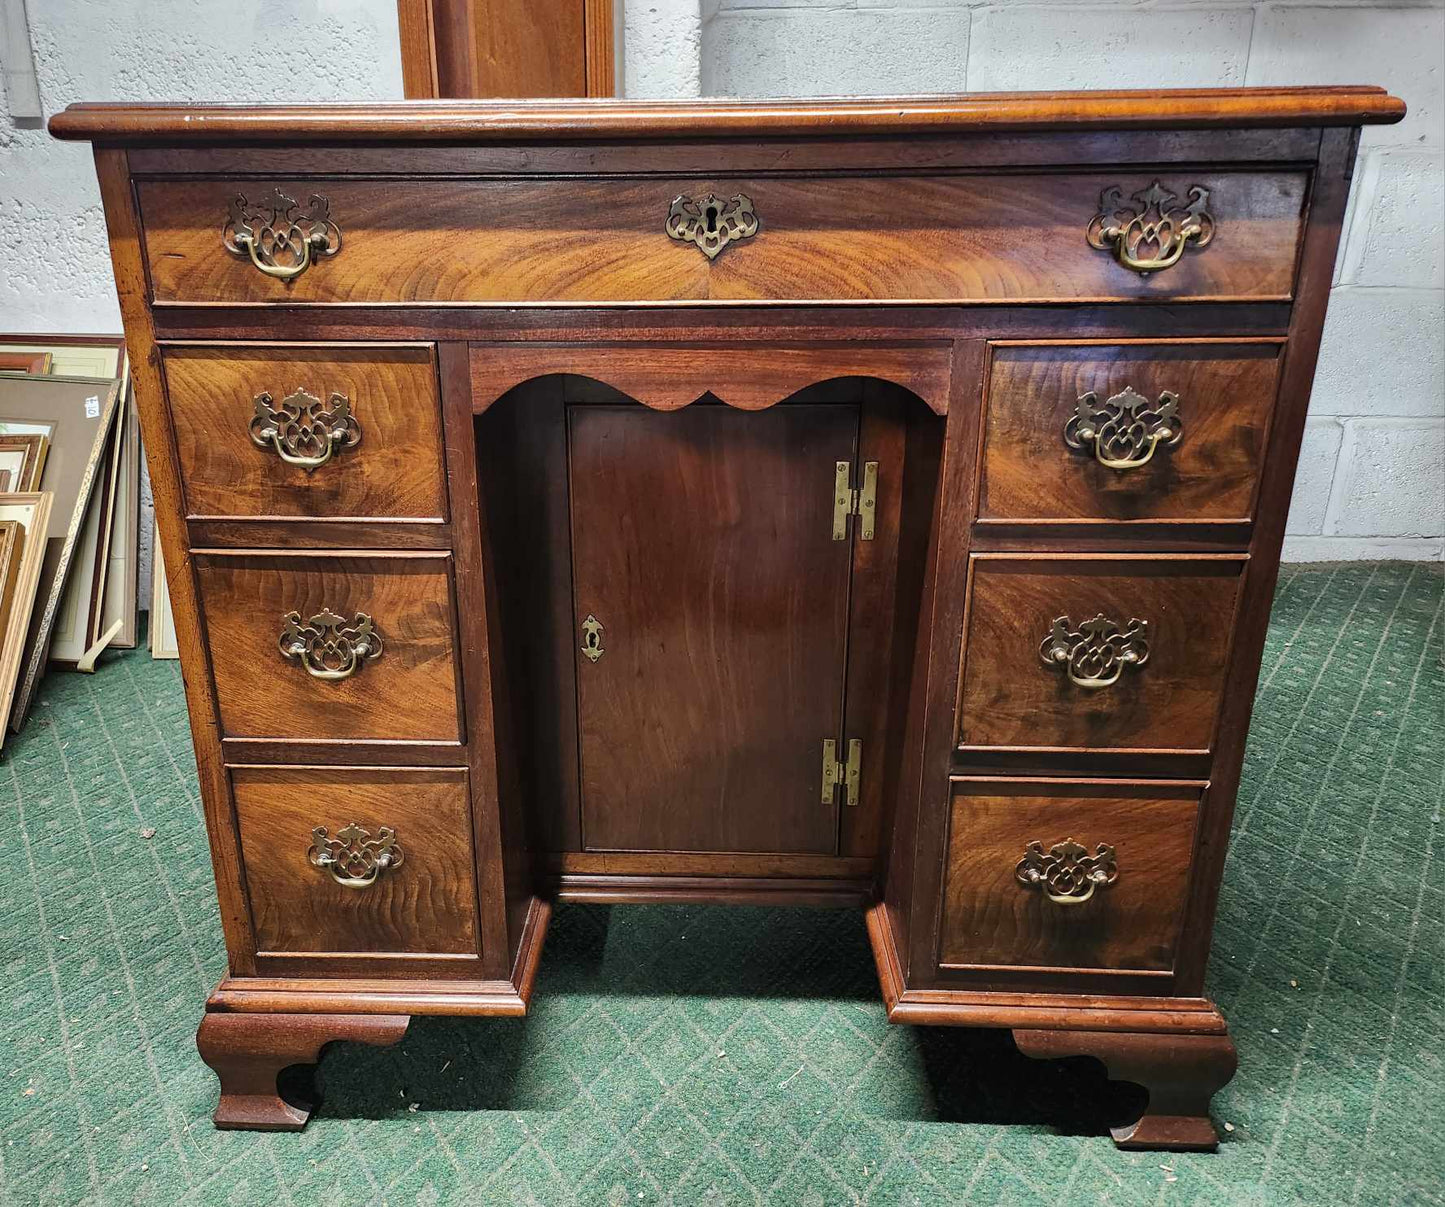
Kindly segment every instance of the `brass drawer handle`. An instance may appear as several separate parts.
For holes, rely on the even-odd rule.
[[[309,473],[328,462],[337,450],[355,447],[361,441],[361,429],[351,411],[351,404],[344,394],[333,392],[327,405],[304,389],[298,389],[277,405],[269,392],[258,393],[253,400],[255,414],[249,424],[251,439],[259,448],[272,448],[284,463],[303,468]]]
[[[750,238],[758,231],[759,223],[750,198],[739,192],[726,201],[711,193],[696,196],[680,195],[672,202],[665,225],[666,233],[674,240],[694,243],[711,261],[732,241]]]
[[[1112,250],[1118,262],[1126,268],[1144,275],[1166,269],[1177,263],[1190,243],[1199,249],[1208,246],[1215,232],[1215,221],[1205,208],[1209,198],[1209,190],[1200,186],[1189,187],[1187,205],[1178,205],[1178,197],[1157,180],[1147,189],[1132,195],[1130,206],[1123,203],[1121,189],[1114,186],[1103,191],[1098,212],[1087,229],[1086,236],[1090,245],[1099,250]]]
[[[376,838],[354,821],[331,838],[326,827],[316,827],[311,831],[312,843],[307,852],[308,862],[315,867],[325,869],[336,883],[346,888],[363,889],[373,884],[382,872],[402,866],[404,858],[403,851],[397,843],[394,828],[379,827]]]
[[[1064,444],[1076,451],[1092,451],[1098,463],[1108,469],[1123,471],[1139,468],[1150,462],[1159,447],[1174,448],[1182,439],[1182,421],[1178,414],[1179,396],[1169,391],[1161,391],[1157,403],[1151,404],[1147,398],[1127,386],[1101,403],[1093,390],[1079,397],[1074,414],[1067,421],[1063,430]]]
[[[1049,901],[1061,905],[1076,905],[1088,901],[1099,887],[1107,887],[1115,883],[1118,873],[1114,846],[1099,843],[1094,854],[1089,856],[1085,847],[1070,838],[1051,847],[1046,854],[1042,842],[1032,841],[1027,844],[1024,856],[1016,866],[1016,878],[1024,887],[1041,889]]]
[[[370,615],[359,611],[351,622],[326,608],[303,624],[300,614],[294,611],[285,615],[278,645],[283,657],[299,661],[309,675],[320,680],[337,681],[351,677],[365,661],[377,658],[383,652],[383,644]]]
[[[222,229],[223,245],[235,255],[247,255],[258,270],[271,277],[287,280],[297,277],[319,257],[335,255],[341,248],[342,238],[339,228],[329,217],[329,201],[321,194],[311,194],[306,213],[301,213],[295,200],[274,186],[270,193],[255,203],[248,202],[244,194],[237,194],[230,203],[229,216]]]
[[[1123,629],[1100,613],[1074,630],[1067,615],[1056,618],[1039,648],[1040,657],[1047,666],[1065,666],[1070,682],[1085,690],[1096,690],[1108,687],[1117,681],[1126,666],[1142,667],[1149,659],[1148,622],[1133,617]]]

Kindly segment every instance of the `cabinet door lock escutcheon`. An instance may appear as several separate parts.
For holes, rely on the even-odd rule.
[[[590,613],[580,625],[582,634],[581,651],[588,660],[595,663],[602,657],[605,651],[602,645],[602,637],[605,627]]]

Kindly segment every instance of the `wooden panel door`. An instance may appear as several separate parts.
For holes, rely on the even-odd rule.
[[[823,740],[841,740],[852,538],[832,539],[834,465],[854,459],[860,417],[855,405],[784,405],[756,414],[700,403],[678,413],[656,413],[637,406],[581,405],[569,408],[570,472],[575,618],[579,638],[589,615],[601,623],[599,658],[577,652],[583,847],[592,850],[834,853],[837,845],[837,806],[820,799]]]

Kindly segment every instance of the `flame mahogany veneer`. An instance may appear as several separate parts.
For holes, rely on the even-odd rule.
[[[1009,1028],[1030,1056],[1090,1055],[1150,1092],[1143,1116],[1113,1129],[1121,1146],[1212,1148],[1209,1100],[1236,1065],[1223,1017],[1203,993],[1214,912],[1320,333],[1362,124],[1399,121],[1403,104],[1373,87],[1031,94],[817,102],[502,102],[313,106],[76,105],[51,120],[54,135],[93,141],[166,559],[229,964],[199,1027],[198,1048],[222,1082],[216,1126],[299,1129],[310,1109],[281,1098],[276,1075],[338,1039],[395,1043],[412,1015],[525,1013],[553,901],[778,903],[863,907],[891,1021]]]

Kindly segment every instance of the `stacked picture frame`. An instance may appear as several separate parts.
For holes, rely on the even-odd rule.
[[[139,521],[142,455],[123,340],[118,336],[0,335],[0,633],[0,740],[23,727],[45,668],[51,664],[89,672],[106,649],[134,647],[138,640]]]

